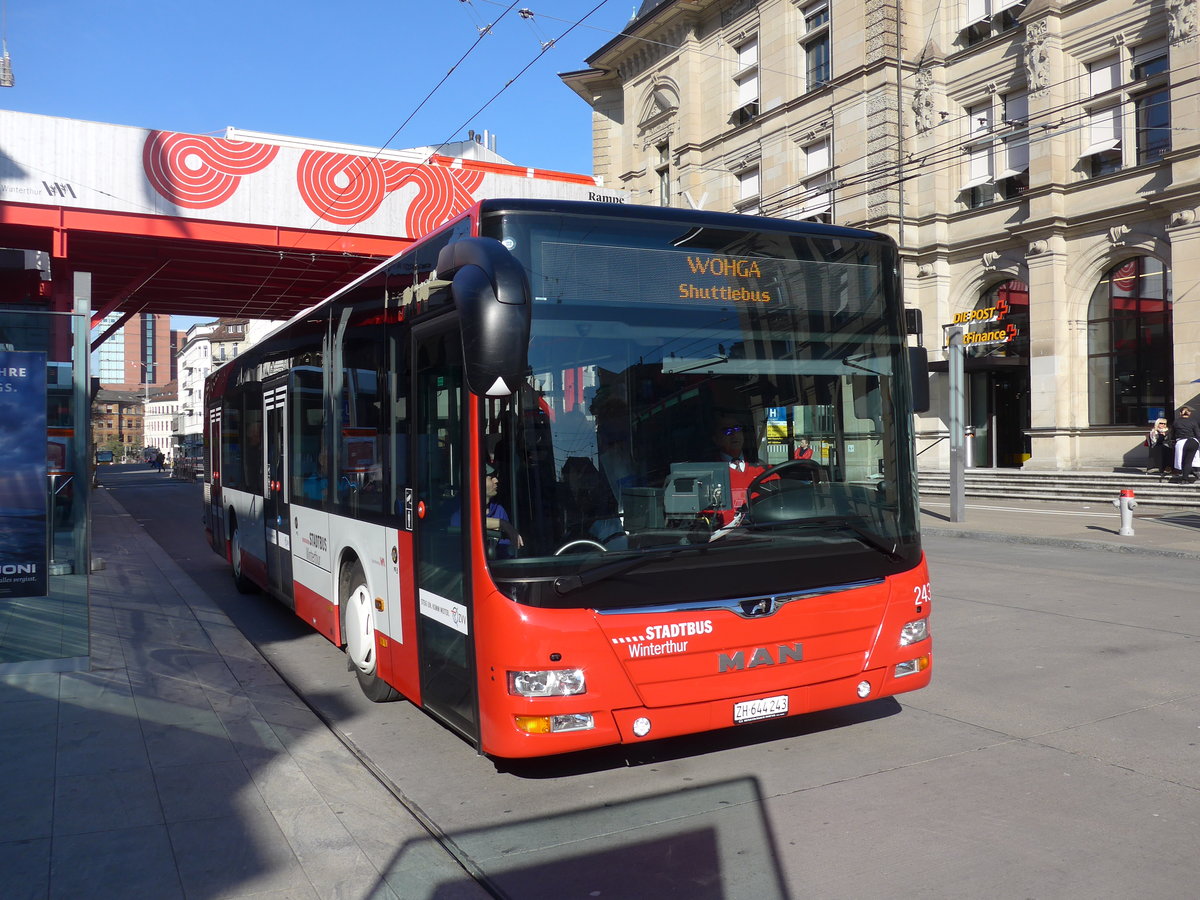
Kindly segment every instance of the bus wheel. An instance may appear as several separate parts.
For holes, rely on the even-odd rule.
[[[243,594],[251,594],[257,592],[257,585],[243,574],[242,569],[240,531],[235,520],[232,527],[231,548],[231,561],[234,584],[237,591]]]
[[[360,687],[366,697],[375,702],[384,702],[398,699],[401,695],[377,675],[377,647],[375,631],[375,611],[372,598],[360,563],[355,562],[349,571],[341,604],[343,634],[349,666],[355,673]]]

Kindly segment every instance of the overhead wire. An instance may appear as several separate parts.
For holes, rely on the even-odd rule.
[[[539,52],[473,113],[452,134],[433,149],[430,156],[452,141],[453,137],[489,106],[536,63],[557,41],[581,26],[615,36],[626,32],[616,32],[593,25],[586,24],[587,20],[608,1],[602,0],[580,19],[573,21],[523,8],[518,12],[534,32],[540,46]],[[478,37],[461,59],[456,63],[394,132],[377,154],[387,147],[428,101],[498,22],[516,6],[516,1],[507,5],[499,17],[489,25],[477,25]],[[920,157],[923,162],[932,157],[937,165],[948,164],[944,155],[948,155],[949,163],[957,165],[954,155],[962,152],[964,143],[986,140],[977,136],[968,136],[968,139],[950,138],[939,148],[925,148]],[[835,187],[857,184],[867,181],[876,182],[876,190],[886,188],[890,183],[878,184],[878,179],[891,171],[898,171],[903,163],[898,158],[835,182]],[[808,193],[824,193],[827,187],[798,191],[794,185],[764,199],[780,208],[786,205],[788,197],[802,197]],[[557,38],[549,39],[536,25],[536,17],[570,24]],[[834,84],[824,86],[833,93],[848,94],[860,99],[867,97],[875,91]],[[694,187],[703,187],[729,175],[727,166],[706,164],[698,167],[703,171],[713,171],[718,174]],[[673,50],[680,49],[673,44],[633,35],[625,35],[632,40]],[[912,70],[903,74],[904,80],[914,77],[924,59],[924,47],[921,56],[915,64],[909,63],[907,67]],[[783,75],[790,78],[803,79],[804,75],[762,67],[760,63],[760,71]],[[935,128],[963,119],[964,116],[943,116],[943,120]],[[861,156],[839,164],[838,168],[865,161],[868,157]],[[923,167],[921,171],[903,178],[907,181],[928,174],[928,169]],[[717,54],[701,54],[715,60],[732,61],[730,57]],[[840,200],[853,199],[867,195],[867,190],[854,195],[839,195]],[[829,109],[821,113],[822,117],[830,115],[837,101],[831,99]],[[464,7],[473,11],[471,0],[460,0]],[[479,0],[495,6],[504,5],[498,0]],[[1078,106],[1073,102],[1067,102],[1061,108]],[[1058,83],[1074,80],[1080,76],[1071,76]],[[936,14],[930,26],[930,35],[936,23]],[[993,140],[1001,140],[1001,135],[992,135]]]
[[[515,7],[520,0],[512,0],[496,19],[483,25],[476,25],[477,36],[466,50],[441,78],[425,95],[387,139],[368,159],[376,160],[409,124],[453,74],[457,71],[498,23]],[[326,204],[310,225],[297,235],[292,247],[298,246],[299,240],[308,234],[312,234],[323,217],[323,213],[352,187],[352,183],[348,183],[332,198]],[[278,263],[249,300],[253,300],[278,269]],[[461,8],[467,11],[469,16],[475,11],[470,0],[459,0]],[[310,265],[296,276],[289,287],[293,286],[312,266]],[[340,236],[331,238],[326,250],[333,246]],[[355,225],[351,224],[342,233],[353,232]],[[283,301],[281,295],[277,301]],[[273,308],[274,304],[268,310]]]
[[[515,74],[510,78],[489,98],[457,128],[452,131],[450,136],[430,152],[430,157],[452,140],[454,135],[459,133],[534,65],[551,49],[560,41],[580,26],[600,9],[607,4],[608,0],[601,0],[579,19],[573,22],[559,35],[547,43],[543,43],[538,53]]]
[[[448,137],[432,149],[426,161],[434,155],[523,75],[560,40],[581,26],[613,35],[621,33],[585,24],[587,20],[606,4],[608,0],[602,0],[580,18],[573,20],[537,13],[525,7],[519,11],[521,18],[529,24],[537,34],[540,50],[524,67],[513,76]],[[512,0],[494,20],[490,23],[474,15],[475,9],[472,0],[459,0],[461,6],[473,20],[477,33],[476,39],[462,56],[416,106],[371,158],[376,159],[403,130],[429,101],[436,92],[463,63],[493,29],[517,4],[518,0]],[[568,27],[556,38],[547,40],[535,23],[538,16],[554,21],[568,23]],[[836,91],[848,92],[857,97],[866,96],[869,92],[836,85],[828,85]],[[673,44],[638,37],[634,40],[676,50]],[[297,236],[297,241],[305,234],[315,231],[321,217],[319,214],[310,225]],[[801,76],[760,67],[760,71],[797,77]],[[326,209],[350,187],[348,186],[326,204]],[[490,5],[503,6],[499,0],[480,0]],[[703,54],[722,61],[728,58],[715,54]],[[344,230],[348,232],[356,228],[353,224]],[[328,246],[332,247],[337,238],[333,238]]]
[[[925,54],[941,11],[941,0],[931,20],[927,41],[915,63],[901,64],[910,71],[903,72],[903,81],[914,77],[924,62]],[[905,162],[897,158],[851,177],[852,182],[878,179],[881,171],[892,170],[899,172]],[[622,35],[631,41],[672,50],[681,49],[673,44],[625,32],[614,32],[594,26],[587,27],[612,35]],[[727,164],[713,163],[696,166],[702,171],[715,171],[715,176],[691,187],[700,189],[728,176],[729,172]],[[888,89],[884,86],[867,90],[829,83],[821,88],[863,99],[880,89]],[[969,134],[965,139],[949,138],[946,147],[950,153],[962,152],[964,143],[979,143],[990,138]],[[804,80],[803,74],[764,67],[760,61],[759,71],[783,76],[790,79]],[[735,62],[732,56],[703,52],[692,49],[703,57],[724,62]],[[838,168],[866,161],[869,157],[861,156],[840,162]],[[966,118],[969,112],[959,116],[945,117],[939,126]],[[837,101],[831,100],[830,107],[813,118],[822,118],[830,115]],[[1048,87],[1064,84],[1078,79],[1079,75],[1071,75]],[[890,184],[894,185],[926,173],[920,172],[915,175],[894,180]],[[1079,105],[1073,101],[1068,101],[1058,109],[1069,108]],[[787,187],[778,194],[797,191],[797,185]],[[740,155],[745,152],[745,148],[739,148],[726,155]],[[812,193],[819,194],[825,192],[825,187],[812,189]],[[927,148],[921,155],[922,160],[930,155],[932,151]],[[1000,139],[1000,135],[992,134],[991,140]],[[497,0],[480,0],[486,3],[497,3]],[[1042,115],[1053,115],[1055,111],[1047,111]]]
[[[993,126],[986,135],[973,134],[948,136],[940,145],[923,148],[919,154],[909,151],[905,163],[916,157],[922,159],[933,157],[935,161],[948,156],[951,163],[967,149],[968,145],[999,140],[1016,135],[1022,129],[1006,122],[1003,126]],[[1091,109],[1082,107],[1078,99],[1068,99],[1059,105],[1040,112],[1038,118],[1025,120],[1026,131],[1057,129],[1088,118]],[[703,171],[711,171],[715,175],[690,188],[699,190],[729,176],[730,171],[725,158],[743,155],[747,147],[740,147],[716,160],[696,167]],[[897,171],[903,166],[901,162],[893,160],[880,165],[836,180],[836,186],[876,179],[882,170],[893,169]],[[802,196],[810,191],[801,185],[791,185],[761,200],[768,201],[789,195]],[[1087,105],[1110,102],[1112,96],[1128,92],[1128,84],[1114,89],[1106,95],[1086,98]],[[938,129],[963,121],[971,116],[969,110],[959,115],[943,113],[942,120],[934,127]],[[869,157],[865,155],[842,160],[836,168],[841,169],[866,161]],[[1046,86],[1052,88],[1078,80],[1081,76],[1073,75]],[[827,186],[810,189],[813,195],[827,192]],[[1068,110],[1076,110],[1073,116],[1053,120]],[[1177,73],[1198,64],[1190,63],[1172,70]],[[824,110],[816,119],[828,117],[829,112]],[[1176,81],[1173,86],[1190,83],[1193,79],[1182,82]],[[923,171],[903,180],[907,180],[927,173]],[[1031,138],[1031,143],[1036,143],[1040,138]]]
[[[444,140],[431,150],[425,161],[426,163],[443,147],[447,144],[526,72],[560,40],[572,32],[606,4],[609,0],[601,0],[579,19],[573,22],[557,37],[547,41],[539,39],[540,49],[536,55]],[[517,5],[518,0],[513,0],[495,20],[487,26],[478,28],[478,37],[468,50],[404,121],[372,158],[376,158],[395,138],[450,76],[500,20]],[[313,232],[320,216],[301,234]],[[521,17],[527,20],[532,19],[534,14],[530,11]],[[351,225],[345,231],[352,231],[355,225]],[[470,6],[470,0],[465,0],[466,6]],[[328,246],[333,246],[334,238]],[[299,273],[296,280],[304,274]]]
[[[1023,133],[1027,142],[1031,146],[1067,133],[1089,127],[1092,110],[1087,108],[1080,109],[1079,101],[1069,101],[1036,117],[1031,117],[1022,125],[1010,123],[990,129],[988,133],[954,137],[919,153],[907,153],[906,166],[916,162],[922,167],[912,174],[903,176],[905,181],[931,174],[949,170],[958,166],[963,156],[971,147],[991,143],[994,147],[997,143],[1020,138]],[[889,169],[899,171],[899,166],[888,163],[883,166],[835,179],[832,185],[811,191],[815,194],[876,180]],[[809,192],[798,186],[790,186],[761,199],[766,203],[773,203],[779,209]],[[837,195],[839,200],[856,200],[868,195],[869,191],[864,190],[857,193]],[[896,178],[876,185],[875,189],[883,189],[898,183],[902,179]],[[1198,80],[1194,77],[1172,85],[1178,87],[1193,85]],[[1193,92],[1176,97],[1176,101],[1188,101],[1197,95]],[[1071,115],[1062,115],[1069,109],[1079,110]],[[1192,129],[1173,127],[1172,131],[1187,131]],[[954,120],[947,120],[934,128],[949,124]]]

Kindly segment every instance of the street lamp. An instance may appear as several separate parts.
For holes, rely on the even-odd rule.
[[[143,418],[143,443],[142,452],[149,445],[148,424],[148,419],[149,389],[150,381],[153,377],[153,370],[156,365],[154,362],[147,363],[133,360],[127,362],[133,365],[140,366],[143,371],[143,377],[142,381],[144,389]]]

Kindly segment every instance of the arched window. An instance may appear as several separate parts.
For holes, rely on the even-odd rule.
[[[1158,260],[1150,257],[1134,257],[1115,266],[1106,273],[1093,291],[1088,316],[1089,421],[1093,425],[1145,425],[1173,407],[1173,351],[1170,271]]]

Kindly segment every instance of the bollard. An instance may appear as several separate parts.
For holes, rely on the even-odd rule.
[[[1135,534],[1133,527],[1133,515],[1132,511],[1137,505],[1135,498],[1135,492],[1131,489],[1122,489],[1119,498],[1113,500],[1113,505],[1119,509],[1120,515],[1120,523],[1119,536],[1131,536]]]

